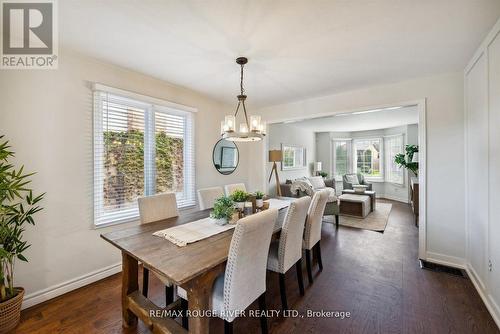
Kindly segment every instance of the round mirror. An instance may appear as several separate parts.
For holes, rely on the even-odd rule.
[[[234,172],[238,166],[239,160],[239,152],[238,148],[234,142],[222,139],[215,144],[213,151],[213,163],[218,172],[224,175],[228,175]]]

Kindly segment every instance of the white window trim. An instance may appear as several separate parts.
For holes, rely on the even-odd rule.
[[[385,182],[385,166],[384,141],[384,137],[366,137],[364,138],[357,138],[353,139],[352,144],[352,169],[353,173],[357,173],[357,155],[355,151],[356,142],[364,141],[369,140],[376,140],[380,141],[380,155],[379,159],[380,163],[380,171],[381,175],[376,177],[364,175],[364,179],[371,182]]]
[[[405,185],[406,173],[406,169],[402,169],[403,172],[402,181],[401,183],[397,182],[395,182],[385,179],[388,174],[385,169],[387,169],[388,167],[386,161],[384,163],[384,170],[385,170],[384,177],[384,181],[391,184],[398,186],[404,187]],[[405,147],[407,140],[406,136],[407,137],[405,133],[399,133],[397,134],[387,135],[383,137],[384,141],[388,138],[395,137],[402,137],[402,153],[404,153]],[[385,147],[385,142],[384,145]],[[384,154],[385,156],[385,151]]]
[[[348,142],[347,153],[347,158],[348,162],[347,171],[348,173],[352,173],[353,166],[352,149],[353,147],[352,138],[333,138],[331,139],[332,143],[332,157],[331,172],[332,178],[334,178],[336,182],[344,181],[343,180],[343,176],[339,175],[336,175],[336,156],[335,143],[338,142],[344,142],[342,141]]]
[[[185,164],[184,175],[188,170],[192,177],[184,177],[184,188],[192,194],[187,198],[178,197],[183,193],[177,193],[177,200],[185,201],[184,205],[178,206],[181,210],[191,208],[196,205],[196,198],[195,193],[196,185],[194,144],[195,140],[195,125],[193,113],[198,112],[196,108],[190,107],[148,96],[111,87],[97,83],[93,83],[92,87],[94,99],[93,112],[93,167],[94,171],[93,176],[93,204],[94,208],[93,213],[93,227],[98,228],[139,221],[139,215],[138,208],[130,208],[122,211],[131,211],[129,215],[121,213],[116,215],[116,219],[110,218],[101,223],[97,223],[97,218],[100,209],[95,207],[95,196],[102,196],[104,182],[101,176],[103,172],[103,166],[95,162],[101,160],[102,152],[96,148],[102,145],[102,136],[97,135],[103,133],[103,117],[100,97],[100,93],[107,93],[132,100],[143,108],[146,106],[148,109],[145,114],[145,129],[154,125],[154,111],[165,112],[185,116],[187,120],[184,131],[185,134],[192,134],[186,136],[184,145],[190,149],[184,149],[184,162]],[[151,138],[146,138],[146,130],[145,133],[145,152],[148,146],[151,150]],[[145,195],[151,193],[151,186],[145,179]],[[149,159],[145,159],[145,169]],[[108,216],[112,217],[112,213]]]

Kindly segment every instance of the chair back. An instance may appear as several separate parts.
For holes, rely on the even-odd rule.
[[[144,197],[138,198],[138,202],[141,224],[145,224],[178,216],[178,212],[176,198],[175,193],[170,192]]]
[[[227,262],[224,281],[224,290],[223,303],[225,311],[236,310],[244,310],[262,294],[266,291],[266,278],[267,260],[271,238],[278,214],[277,208],[270,208],[270,209],[251,215],[239,220],[232,237]]]
[[[235,183],[237,184],[233,184],[225,185],[225,190],[226,196],[230,196],[231,194],[237,190],[241,190],[246,192],[246,188],[244,183]]]
[[[302,256],[302,243],[304,232],[304,228],[308,210],[311,202],[311,197],[307,196],[298,199],[291,203],[288,210],[283,223],[279,242],[278,257],[279,272],[284,273],[298,261]]]
[[[210,209],[213,208],[215,201],[219,198],[224,196],[224,193],[222,187],[218,186],[219,187],[214,187],[199,189],[198,192],[198,197],[200,210]]]
[[[305,228],[304,239],[304,249],[310,249],[321,239],[321,235],[322,219],[328,198],[329,198],[329,190],[322,190],[315,193],[314,194],[308,211]]]

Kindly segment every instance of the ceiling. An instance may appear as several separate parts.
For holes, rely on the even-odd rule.
[[[344,132],[363,131],[390,128],[410,124],[418,124],[418,110],[416,106],[407,106],[399,109],[394,109],[390,108],[371,112],[361,111],[367,113],[357,114],[345,114],[299,121],[289,122],[283,122],[291,126],[300,128],[315,132]]]
[[[66,0],[59,2],[60,42],[64,47],[201,92],[219,100],[234,103],[238,92],[239,70],[234,60],[241,55],[249,57],[245,81],[249,105],[255,107],[265,106],[416,77],[461,70],[500,15],[500,0],[384,0],[276,1],[243,0],[203,1],[171,0],[164,1],[98,0]]]

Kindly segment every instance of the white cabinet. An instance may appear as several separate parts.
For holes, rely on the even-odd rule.
[[[466,171],[466,185],[467,255],[467,265],[470,275],[496,322],[500,327],[500,34],[500,20],[478,50],[465,72],[465,99]]]

